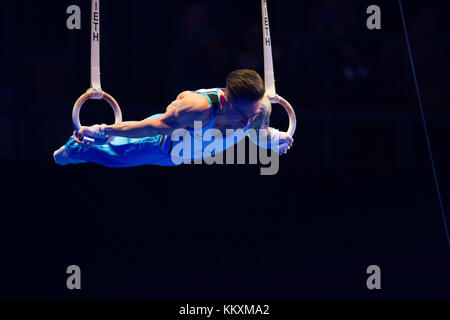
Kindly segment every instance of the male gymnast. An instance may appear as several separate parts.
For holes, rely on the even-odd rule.
[[[141,121],[128,121],[110,125],[97,125],[86,127],[82,127],[70,137],[66,144],[53,153],[56,164],[62,165],[89,162],[108,167],[128,167],[144,165],[174,166],[179,165],[180,161],[174,161],[173,151],[176,144],[172,136],[177,129],[184,129],[189,132],[191,139],[201,138],[208,129],[216,129],[223,133],[225,138],[227,129],[243,129],[245,133],[250,127],[258,132],[266,132],[266,148],[271,148],[270,142],[277,141],[280,147],[279,152],[286,153],[293,144],[293,139],[288,133],[269,127],[269,120],[271,112],[271,103],[265,96],[265,87],[262,78],[253,70],[243,69],[232,72],[226,77],[226,88],[205,89],[194,91],[184,91],[168,106],[164,114],[156,114]],[[107,136],[115,136],[113,140],[104,144],[91,144],[84,140],[85,136],[97,139],[103,139]],[[194,126],[202,121],[200,130]],[[206,155],[202,153],[204,159],[214,154]],[[259,139],[252,139],[257,144]]]

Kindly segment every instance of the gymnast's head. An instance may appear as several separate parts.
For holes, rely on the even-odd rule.
[[[242,126],[246,126],[252,121],[253,121],[260,111],[262,106],[262,101],[265,94],[265,87],[264,82],[258,73],[252,70],[246,69],[242,69],[240,70],[236,70],[228,74],[226,80],[225,99],[227,103],[225,103],[227,116]]]

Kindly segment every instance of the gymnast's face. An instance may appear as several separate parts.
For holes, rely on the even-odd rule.
[[[228,107],[227,114],[229,119],[235,126],[239,128],[243,128],[247,126],[256,118],[262,107],[262,99],[254,101],[250,101],[239,97],[234,99],[227,99],[227,103]]]

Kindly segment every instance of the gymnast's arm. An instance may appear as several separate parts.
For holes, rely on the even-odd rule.
[[[269,126],[271,111],[271,106],[270,101],[266,98],[264,98],[261,110],[257,116],[252,122],[250,127],[251,131],[248,132],[249,139],[254,143],[261,146],[260,143],[259,142],[263,141],[267,141],[267,145],[261,147],[270,148],[271,133],[271,129]]]
[[[287,144],[280,151],[285,154],[293,144],[293,140],[291,136],[285,132],[281,132],[274,128],[269,127],[270,117],[272,109],[270,101],[265,97],[263,101],[262,107],[260,112],[251,125],[250,129],[248,133],[249,138],[252,142],[261,147],[269,149],[271,148],[271,141],[275,139],[275,135],[278,135],[279,145]]]
[[[194,120],[195,113],[179,103],[179,101],[173,101],[167,108],[165,113],[159,117],[137,121],[128,121],[106,126],[104,133],[110,136],[118,136],[132,138],[138,138],[160,135],[168,135],[177,129],[186,127],[187,123]]]
[[[168,135],[177,129],[184,128],[191,126],[194,121],[199,120],[204,120],[204,118],[209,116],[210,109],[198,103],[189,97],[187,92],[182,92],[167,108],[165,113],[159,117],[137,121],[128,121],[106,126],[103,130],[102,134],[110,136],[118,136],[132,138],[137,138],[160,135]],[[77,139],[81,142],[85,133],[88,136],[92,136],[91,127],[82,127],[79,132],[74,134]]]

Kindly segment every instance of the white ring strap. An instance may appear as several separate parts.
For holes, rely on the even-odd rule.
[[[96,99],[102,99],[101,95],[102,89],[101,90],[100,71],[100,0],[92,0],[91,23],[91,88],[98,92],[98,96],[92,98]]]
[[[267,0],[261,0],[262,2],[263,29],[263,38],[264,44],[263,42],[264,54],[264,68],[265,72],[264,74],[266,90],[268,96],[271,100],[276,97],[275,83],[274,74],[273,60],[272,53],[272,45],[270,32],[268,12],[267,5]]]

